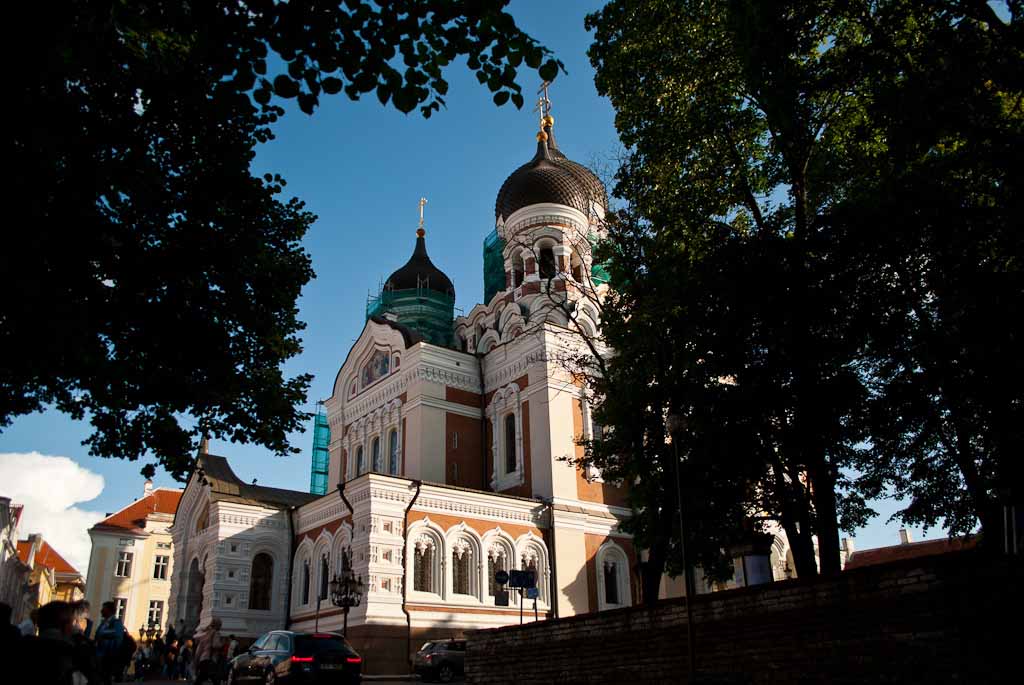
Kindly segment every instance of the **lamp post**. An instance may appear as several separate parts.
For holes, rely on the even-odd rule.
[[[333,605],[343,609],[343,636],[347,637],[347,627],[349,611],[353,607],[359,606],[365,590],[365,586],[361,576],[356,576],[353,571],[351,561],[351,548],[342,550],[342,570],[340,576],[336,573],[329,583],[330,598]]]
[[[685,550],[687,531],[681,493],[679,446],[679,434],[685,427],[685,418],[677,414],[669,414],[666,419],[666,426],[672,438],[674,475],[675,481],[680,532],[680,554],[684,572],[684,582],[686,590],[687,633],[689,683],[693,683],[696,672],[692,600],[695,594],[695,584],[693,580],[692,568]]]

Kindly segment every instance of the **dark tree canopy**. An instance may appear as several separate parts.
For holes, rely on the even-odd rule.
[[[150,453],[177,477],[186,473],[200,435],[264,445],[279,454],[288,453],[287,433],[302,429],[308,375],[286,377],[281,365],[301,351],[296,299],[314,272],[300,241],[314,218],[297,199],[283,199],[280,176],[252,177],[250,167],[256,145],[272,137],[271,124],[285,112],[278,102],[295,98],[300,109],[311,114],[322,96],[343,92],[353,100],[373,91],[381,103],[428,116],[445,103],[444,68],[461,57],[494,94],[494,103],[523,105],[516,70],[523,65],[553,79],[560,66],[503,11],[507,0],[363,2],[181,1],[93,2],[79,1],[22,5],[9,18],[11,48],[20,61],[8,80],[10,217],[0,264],[6,281],[0,305],[0,425],[49,406],[92,423],[90,454],[135,459]]]

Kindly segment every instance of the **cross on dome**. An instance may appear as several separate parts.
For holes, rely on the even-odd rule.
[[[425,197],[421,197],[418,203],[419,209],[419,225],[417,231],[417,237],[425,237],[424,220],[424,207],[427,203],[427,199]]]

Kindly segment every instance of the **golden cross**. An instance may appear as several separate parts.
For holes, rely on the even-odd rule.
[[[549,81],[543,81],[537,93],[541,96],[538,100],[534,111],[538,111],[542,119],[550,113],[551,107],[551,102],[548,96],[548,89],[551,84]]]
[[[423,230],[424,224],[424,207],[427,202],[426,197],[421,197],[418,204],[419,206],[419,228]]]

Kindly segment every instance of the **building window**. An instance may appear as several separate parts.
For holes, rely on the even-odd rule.
[[[269,610],[273,580],[273,559],[269,554],[262,552],[255,555],[253,559],[250,577],[249,609],[258,610]]]
[[[329,569],[329,562],[328,557],[325,553],[321,558],[319,577],[319,588],[318,599],[320,600],[328,598]]]
[[[160,626],[162,623],[164,601],[153,600],[149,602],[147,625],[154,626]]]
[[[169,542],[157,542],[156,547],[159,549],[167,549],[167,550],[171,549],[171,543]]]
[[[540,260],[539,268],[540,274],[540,278],[544,280],[553,278],[557,272],[555,259],[553,251],[551,247],[546,247],[541,249],[539,254]]]
[[[134,546],[136,540],[129,538],[119,538],[119,543],[118,541],[119,546],[125,546],[127,547]]]
[[[166,580],[169,564],[169,556],[163,555],[157,555],[154,562],[153,579]]]
[[[131,573],[133,558],[133,552],[120,552],[115,571],[115,577],[130,577]]]
[[[505,473],[512,473],[516,471],[517,460],[516,457],[516,435],[515,414],[507,414],[504,419],[504,447]]]
[[[126,598],[115,598],[115,617],[118,619],[123,621],[126,612],[127,600]]]
[[[306,606],[309,602],[310,594],[310,564],[308,559],[303,561],[301,594],[302,604]]]
[[[389,473],[392,475],[398,475],[399,471],[399,443],[397,430],[391,430],[389,437]]]
[[[452,564],[453,592],[457,594],[469,595],[473,593],[471,579],[473,563],[472,562],[472,548],[467,542],[460,540],[453,546],[452,553]]]
[[[364,472],[365,468],[363,447],[361,445],[357,447],[356,454],[356,476],[360,475]]]
[[[379,437],[374,437],[371,444],[372,471],[380,473],[383,472],[383,467],[381,457],[380,441]]]
[[[437,546],[431,537],[425,535],[416,540],[414,551],[414,591],[438,593],[435,585],[436,579],[435,566],[437,551]]]
[[[602,546],[599,550],[595,560],[598,574],[598,590],[599,610],[623,607],[631,605],[630,596],[629,566],[624,551],[617,545],[610,542]]]
[[[487,567],[488,575],[488,594],[494,597],[501,588],[496,581],[495,576],[498,571],[508,571],[508,557],[504,550],[500,548],[492,548],[488,554],[488,563]]]

